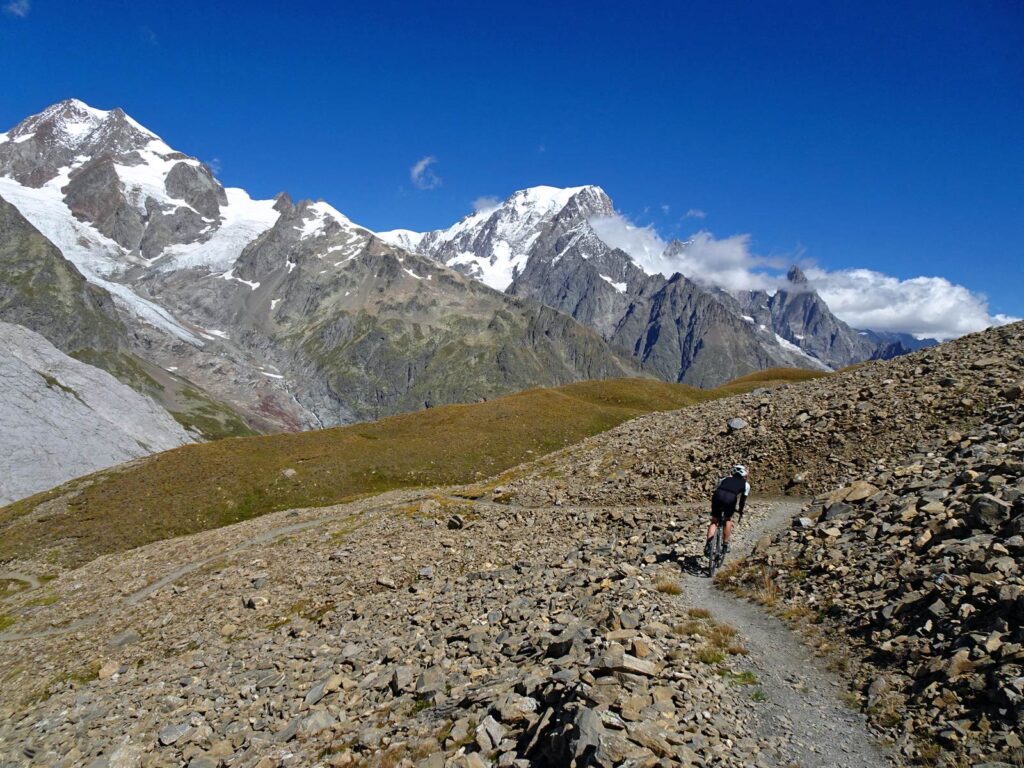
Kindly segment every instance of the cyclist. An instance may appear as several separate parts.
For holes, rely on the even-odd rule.
[[[721,480],[712,496],[711,520],[707,534],[707,540],[704,552],[708,556],[718,526],[724,521],[724,554],[729,553],[729,543],[733,527],[732,518],[737,511],[741,521],[746,503],[751,491],[748,479],[748,469],[739,463],[732,468],[731,475]]]

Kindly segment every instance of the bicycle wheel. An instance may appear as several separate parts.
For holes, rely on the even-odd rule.
[[[722,562],[724,545],[722,527],[721,523],[717,528],[709,554],[708,573],[708,578],[713,578],[716,570]]]

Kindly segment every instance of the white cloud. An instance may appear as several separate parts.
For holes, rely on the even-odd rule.
[[[854,328],[910,333],[921,338],[932,337],[942,340],[1020,319],[1005,315],[989,313],[987,298],[941,277],[917,277],[904,280],[868,269],[846,269],[832,272],[810,264],[802,265],[812,288],[818,291],[834,314]],[[708,231],[699,231],[684,243],[666,243],[652,226],[639,227],[620,215],[591,219],[591,226],[603,241],[626,252],[648,273],[659,273],[668,276],[677,271],[696,282],[729,290],[765,290],[770,292],[784,286],[792,290],[783,273],[792,259],[769,258],[752,253],[750,236],[741,234],[719,239]]]
[[[419,189],[426,190],[434,189],[440,186],[442,182],[441,178],[430,168],[437,163],[437,157],[432,156],[426,156],[417,161],[410,169],[410,179],[414,186]]]
[[[692,208],[686,212],[684,218],[690,218],[703,219],[707,216],[706,212],[700,209]]]
[[[670,211],[670,205],[668,204],[663,203],[660,207],[663,213],[667,215]]]
[[[916,277],[903,280],[868,269],[852,269],[830,272],[814,267],[804,270],[812,284],[835,314],[854,327],[911,333],[920,338],[931,337],[943,340],[1020,319],[1000,314],[990,315],[986,297],[941,277]]]
[[[626,252],[646,271],[654,273],[663,271],[662,255],[668,244],[658,235],[653,226],[636,226],[621,215],[603,217],[595,217],[590,220],[590,224],[600,239],[613,248],[618,248]]]
[[[501,205],[501,201],[496,196],[482,196],[475,199],[472,204],[475,213],[494,211]]]
[[[10,0],[4,7],[4,11],[8,14],[22,18],[26,18],[31,9],[31,5],[30,0]]]

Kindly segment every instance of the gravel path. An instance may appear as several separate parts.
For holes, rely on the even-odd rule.
[[[836,765],[851,768],[872,768],[896,764],[870,733],[864,715],[843,703],[839,697],[846,688],[842,679],[827,671],[806,645],[778,619],[766,613],[758,607],[716,588],[707,576],[691,573],[683,578],[686,600],[690,605],[710,611],[715,619],[736,627],[739,638],[749,652],[745,664],[755,673],[766,698],[753,725],[766,739],[784,739],[789,761],[804,768],[831,768]],[[785,500],[770,503],[768,516],[749,526],[738,526],[731,558],[746,556],[759,538],[788,525],[801,506],[799,502]]]

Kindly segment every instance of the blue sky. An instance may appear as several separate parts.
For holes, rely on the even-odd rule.
[[[1024,2],[811,2],[363,3],[146,3],[114,1],[0,0],[0,130],[60,99],[74,96],[102,109],[119,105],[173,146],[215,164],[223,181],[264,197],[285,189],[295,197],[323,198],[370,229],[443,227],[470,211],[473,200],[537,184],[601,184],[632,223],[653,226],[664,239],[706,229],[720,238],[749,233],[743,247],[759,256],[809,259],[829,271],[860,266],[902,279],[937,274],[988,297],[991,313],[1024,314]],[[429,156],[439,184],[420,190],[410,180],[410,168]]]

